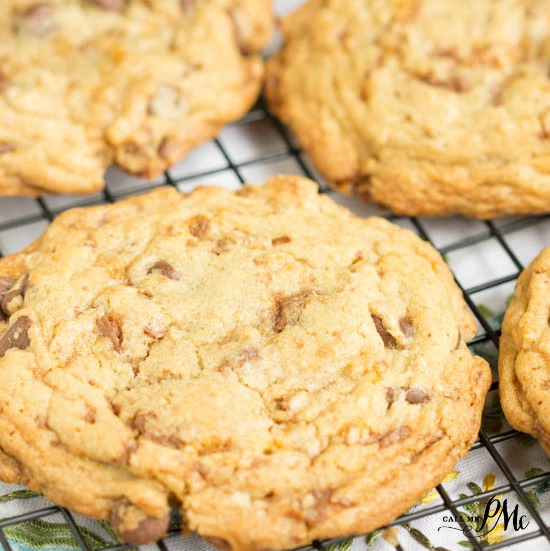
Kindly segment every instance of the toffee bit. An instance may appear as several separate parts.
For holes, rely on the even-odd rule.
[[[117,353],[120,352],[123,339],[122,332],[116,320],[110,316],[106,315],[98,319],[96,323],[97,328],[100,335],[109,338],[111,341],[114,349]]]

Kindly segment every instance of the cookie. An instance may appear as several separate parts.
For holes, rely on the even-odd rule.
[[[269,41],[272,24],[270,0],[50,0],[42,2],[27,0],[4,0],[0,5],[0,195],[36,195],[44,192],[89,193],[102,189],[105,168],[113,163],[136,175],[151,179],[183,157],[190,148],[216,135],[221,126],[245,114],[257,97],[263,76],[263,64],[258,54]]]
[[[550,60],[550,0],[480,0],[472,3],[458,0],[313,0],[283,20],[284,48],[268,63],[267,94],[271,110],[288,124],[321,173],[339,190],[376,202],[402,215],[449,215],[455,213],[481,218],[514,213],[541,213],[550,211],[550,81],[547,74]]]
[[[518,430],[530,434],[538,439],[545,451],[550,455],[550,400],[549,396],[550,382],[550,371],[548,359],[550,352],[549,301],[550,279],[550,248],[547,248],[524,270],[518,279],[514,295],[504,317],[500,342],[499,367],[499,389],[502,408],[509,423]]]
[[[319,193],[312,181],[283,175],[233,192],[219,188],[202,188],[186,196],[167,188],[111,205],[68,211],[57,218],[38,241],[21,253],[0,260],[2,311],[0,354],[0,478],[21,482],[75,511],[98,518],[109,518],[122,540],[138,545],[164,536],[172,503],[180,509],[183,531],[194,531],[220,547],[241,551],[291,548],[319,539],[370,531],[398,516],[440,481],[475,440],[491,372],[484,360],[472,356],[464,343],[475,334],[475,323],[439,253],[416,236],[382,219],[360,219]]]

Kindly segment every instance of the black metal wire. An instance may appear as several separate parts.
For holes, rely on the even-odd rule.
[[[3,547],[5,551],[12,551],[12,549],[9,543],[2,530],[0,528],[0,543]]]
[[[530,486],[550,482],[550,471],[519,481],[495,446],[518,436],[516,430],[507,430],[498,434],[488,436],[482,430],[471,450],[484,450],[501,470],[507,483],[475,495],[453,499],[442,485],[437,487],[440,503],[415,508],[383,527],[408,526],[411,522],[441,513],[448,512],[458,519],[460,508],[503,494],[513,493],[528,512],[530,519],[536,524],[536,528],[528,532],[506,537],[503,541],[489,545],[482,542],[468,526],[462,523],[464,534],[473,549],[477,551],[494,551],[505,548],[512,548],[522,542],[541,538],[550,549],[550,529],[531,502],[526,492]],[[295,145],[284,127],[267,112],[261,100],[248,115],[233,125],[237,127],[265,120],[274,128],[283,145],[284,150],[260,155],[242,162],[235,162],[219,137],[213,141],[225,161],[225,166],[193,173],[180,178],[174,178],[170,172],[165,173],[161,181],[153,183],[140,182],[128,189],[116,190],[107,185],[101,193],[99,202],[112,203],[126,196],[144,192],[164,184],[179,188],[184,187],[186,182],[206,179],[228,170],[232,171],[241,184],[246,181],[242,171],[246,168],[292,158],[305,176],[315,179],[315,175],[309,167],[302,151]],[[500,246],[515,268],[514,272],[464,289],[457,280],[468,305],[477,319],[483,331],[471,341],[470,346],[491,343],[498,348],[500,331],[492,326],[475,302],[473,295],[514,281],[524,267],[507,240],[507,236],[514,232],[534,227],[547,221],[550,216],[529,216],[508,221],[499,225],[490,220],[480,224],[480,231],[474,235],[461,238],[438,249],[443,255],[493,240]],[[0,547],[8,551],[12,550],[3,529],[17,524],[47,517],[60,511],[80,550],[90,551],[82,532],[71,513],[59,507],[51,506],[0,520]],[[35,199],[39,212],[0,223],[0,232],[18,229],[33,223],[50,221],[66,209],[50,207],[45,197]],[[407,219],[421,237],[435,246],[422,219],[401,217],[388,213],[385,217],[391,221]],[[313,543],[296,551],[326,550],[329,545],[340,542],[343,538]],[[133,547],[114,543],[102,551],[122,551]],[[76,206],[85,206],[97,203],[99,199],[95,196],[91,198],[83,198]],[[168,551],[167,545],[162,541],[157,544],[159,551]],[[333,193],[322,185],[320,192]],[[491,388],[496,391],[499,382],[494,382]],[[0,258],[7,253],[0,248]],[[172,531],[169,538],[178,537]],[[407,550],[402,543],[400,549]]]

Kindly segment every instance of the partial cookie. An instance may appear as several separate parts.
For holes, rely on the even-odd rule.
[[[105,168],[113,162],[135,175],[152,178],[180,159],[190,148],[214,136],[223,125],[242,116],[256,99],[263,76],[263,64],[258,54],[266,45],[271,35],[272,17],[270,0],[50,0],[43,2],[27,0],[4,0],[0,5],[0,195],[34,195],[44,192],[89,193],[102,188]]]
[[[470,354],[465,342],[475,334],[475,324],[447,267],[435,250],[411,233],[381,219],[359,219],[321,194],[310,180],[281,176],[236,192],[206,187],[186,196],[167,188],[111,205],[68,211],[57,218],[38,241],[21,253],[0,260],[2,311],[0,352],[0,478],[23,482],[61,504],[92,517],[110,518],[121,538],[134,544],[155,540],[165,534],[171,502],[180,507],[184,530],[193,530],[221,547],[242,551],[291,548],[319,539],[371,531],[399,515],[439,482],[475,440],[490,375],[486,362]]]
[[[546,248],[525,270],[518,279],[514,295],[503,321],[499,360],[499,390],[503,410],[509,423],[516,429],[530,434],[539,440],[542,447],[550,455],[550,270],[550,248]]]
[[[550,212],[550,83],[548,72],[550,61],[550,0],[477,0],[310,0],[305,6],[283,20],[284,47],[268,64],[267,93],[270,107],[293,131],[318,168],[335,188],[377,202],[403,215],[445,215],[456,213],[482,218],[514,213]]]

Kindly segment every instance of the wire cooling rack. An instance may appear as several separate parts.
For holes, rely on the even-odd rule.
[[[495,368],[502,315],[519,273],[550,240],[550,217],[508,217],[484,222],[459,218],[434,219],[401,217],[331,191],[287,132],[267,111],[261,100],[244,119],[226,128],[216,140],[202,145],[153,183],[126,175],[116,169],[108,170],[105,190],[92,196],[46,196],[38,198],[0,198],[0,257],[18,251],[37,237],[60,212],[72,207],[114,202],[126,196],[142,193],[162,185],[174,186],[181,191],[189,191],[197,184],[216,184],[235,190],[245,182],[261,181],[274,174],[284,173],[305,175],[319,182],[320,190],[361,215],[381,215],[413,231],[432,244],[444,255],[479,325],[479,334],[469,345],[474,351],[486,357]],[[496,380],[491,387],[479,438],[465,459],[459,462],[453,473],[418,505],[380,531],[348,540],[316,542],[302,550],[319,549],[327,551],[359,551],[363,549],[416,551],[422,549],[448,550],[469,549],[490,551],[503,548],[534,551],[550,550],[550,462],[535,441],[511,429],[504,420],[498,402],[498,384]],[[8,551],[27,551],[31,549],[70,549],[116,551],[131,548],[115,542],[107,525],[76,515],[21,487],[0,484],[0,544]],[[211,546],[195,537],[183,538],[175,526],[165,539],[146,550],[207,551]],[[501,515],[499,519],[493,518],[481,529],[482,518],[486,511]],[[506,504],[508,520],[497,506]]]
[[[261,101],[245,118],[225,129],[217,139],[198,148],[156,182],[150,183],[123,174],[115,168],[108,171],[106,190],[93,196],[46,196],[39,198],[0,198],[0,256],[16,252],[38,236],[59,213],[70,207],[107,203],[163,185],[173,186],[182,191],[189,191],[198,183],[215,183],[235,190],[246,181],[261,181],[273,174],[288,173],[305,175],[320,182],[320,190],[361,215],[379,214],[415,232],[438,248],[450,266],[479,325],[480,333],[469,345],[495,364],[502,313],[521,269],[550,241],[550,217],[512,217],[484,222],[459,218],[435,219],[399,217],[354,199],[342,196],[329,189],[285,130],[266,110]],[[498,381],[491,388],[483,429],[468,456],[458,464],[455,478],[441,484],[428,500],[392,523],[388,527],[403,527],[397,533],[398,549],[409,550],[428,548],[491,550],[504,548],[550,550],[550,499],[545,498],[546,489],[550,489],[550,465],[538,445],[508,427],[502,419],[496,399]],[[0,542],[7,551],[25,548],[14,528],[26,524],[30,534],[48,533],[48,523],[66,526],[64,546],[84,550],[100,549],[114,551],[129,547],[110,543],[105,527],[99,525],[95,528],[104,535],[96,541],[90,534],[89,521],[53,505],[41,497],[29,497],[22,493],[22,504],[16,512],[6,516],[0,497]],[[506,531],[481,537],[473,523],[467,524],[461,520],[461,513],[482,515],[491,497],[508,502],[508,514],[518,503],[516,526],[512,517]],[[156,547],[162,551],[183,546],[185,541],[176,529]],[[385,532],[378,539],[375,534],[368,538],[376,549],[391,548],[392,535]],[[315,543],[313,547],[335,550],[350,544],[332,541]],[[14,491],[25,492],[20,487],[0,486],[0,495]],[[362,536],[354,545],[366,544]],[[194,541],[194,548],[208,545]],[[432,534],[444,542],[435,544]]]

